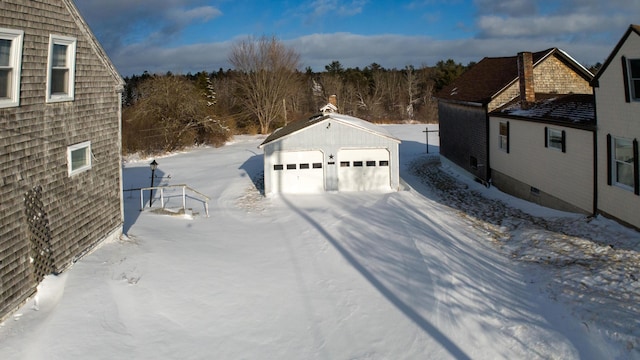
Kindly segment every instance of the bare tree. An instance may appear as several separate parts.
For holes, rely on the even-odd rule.
[[[254,116],[259,122],[261,133],[268,133],[271,123],[275,120],[284,120],[286,108],[283,99],[289,98],[297,86],[299,55],[293,50],[286,47],[274,37],[267,37],[263,36],[258,39],[251,38],[239,42],[232,48],[229,60],[237,71],[236,84],[240,94],[242,105],[246,111]]]

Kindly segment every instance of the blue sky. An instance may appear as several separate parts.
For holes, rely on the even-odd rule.
[[[123,77],[147,71],[153,73],[210,71],[230,68],[227,58],[233,44],[250,36],[275,36],[301,55],[301,70],[309,66],[316,71],[324,71],[324,66],[336,60],[346,67],[364,67],[375,62],[386,68],[402,68],[407,65],[432,66],[440,60],[452,59],[463,64],[490,56],[512,56],[521,51],[538,51],[553,47],[561,48],[585,66],[604,61],[629,25],[640,23],[640,0],[418,0],[396,1],[356,0],[277,1],[225,0],[214,1],[192,0],[75,0],[76,4]]]

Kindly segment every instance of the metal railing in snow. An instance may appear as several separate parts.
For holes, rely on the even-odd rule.
[[[150,187],[140,188],[140,210],[142,211],[144,208],[144,191],[150,191],[151,195],[153,190],[159,190],[160,194],[161,207],[164,209],[165,207],[165,197],[164,190],[168,188],[182,188],[182,209],[186,212],[186,202],[187,196],[186,191],[188,190],[202,198],[202,200],[196,199],[203,202],[205,208],[206,216],[209,217],[209,210],[208,203],[210,200],[210,198],[198,191],[192,188],[185,184],[180,184],[176,185],[167,185]],[[153,200],[150,195],[149,206],[151,207]]]

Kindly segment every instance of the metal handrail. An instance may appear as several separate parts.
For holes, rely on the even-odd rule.
[[[209,217],[208,201],[210,201],[209,197],[185,184],[179,184],[175,185],[167,185],[150,187],[140,188],[140,203],[141,205],[140,210],[142,211],[144,208],[144,199],[143,192],[146,190],[160,190],[161,207],[164,208],[164,188],[182,188],[182,208],[186,211],[186,190],[188,190],[203,198],[204,198],[204,204],[205,208],[206,216]],[[151,205],[151,198],[150,200],[150,207]]]

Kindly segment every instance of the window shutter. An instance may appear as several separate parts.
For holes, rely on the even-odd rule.
[[[563,129],[562,134],[562,152],[565,153],[566,153],[566,133]]]
[[[640,170],[639,166],[640,160],[638,157],[638,143],[637,139],[634,139],[633,143],[634,169],[633,168],[634,174],[634,191],[635,195],[640,195],[640,177],[639,170]]]
[[[627,64],[627,60],[625,56],[621,56],[622,65],[622,69],[624,82],[625,98],[625,102],[629,103],[630,101],[630,86],[629,82]]]
[[[546,126],[544,129],[544,146],[545,148],[548,147],[548,129]]]
[[[607,185],[612,185],[612,152],[611,154],[612,146],[612,139],[610,134],[607,134],[606,141],[607,139]]]
[[[510,151],[510,141],[511,143],[510,134],[510,124],[508,120],[506,124],[507,130],[507,140],[506,153],[509,153]]]

